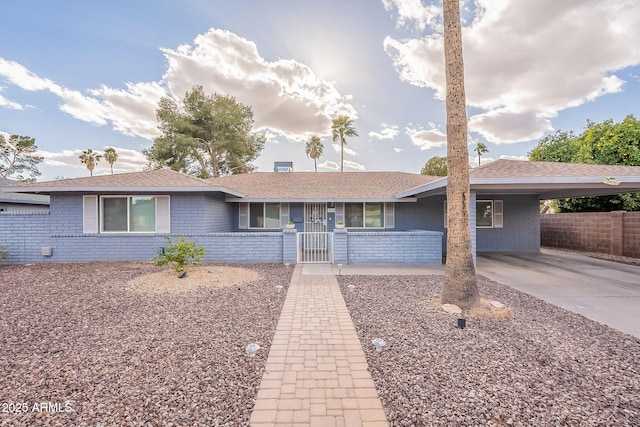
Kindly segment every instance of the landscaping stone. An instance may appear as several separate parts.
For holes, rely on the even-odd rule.
[[[465,330],[453,327],[455,319],[434,303],[441,292],[443,276],[351,276],[338,278],[390,425],[399,426],[640,426],[640,340],[578,315],[482,277],[477,277],[481,297],[502,302],[512,310],[507,318],[469,318]],[[385,337],[385,351],[377,352],[369,343],[376,337]],[[347,284],[358,286],[358,292],[348,292]]]

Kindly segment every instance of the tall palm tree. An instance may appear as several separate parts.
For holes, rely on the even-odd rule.
[[[353,121],[346,115],[342,115],[332,120],[332,136],[334,142],[339,140],[341,144],[341,173],[344,169],[344,145],[346,145],[346,141],[345,137],[359,136],[357,132],[353,126]]]
[[[317,160],[322,156],[324,147],[321,140],[318,136],[314,135],[308,140],[305,146],[305,151],[306,155],[314,160],[314,167],[316,173],[317,171]]]
[[[93,171],[98,163],[98,161],[103,157],[96,152],[95,153],[92,149],[88,149],[83,151],[79,158],[82,164],[84,164],[89,171],[91,176],[93,175]]]
[[[455,304],[467,310],[479,300],[479,295],[472,253],[472,243],[470,225],[470,195],[467,135],[467,125],[461,26],[459,0],[443,0],[444,44],[446,84],[447,142],[447,165],[448,171],[447,194],[447,215],[448,219],[447,240],[447,256],[445,268],[445,278],[442,293],[442,303]]]
[[[481,155],[488,152],[489,151],[487,146],[483,143],[478,143],[475,148],[474,150],[478,155],[478,166],[481,166]]]
[[[113,164],[117,161],[118,157],[118,153],[117,153],[115,148],[111,147],[106,147],[104,151],[104,159],[109,163],[111,171],[111,174],[113,174]]]

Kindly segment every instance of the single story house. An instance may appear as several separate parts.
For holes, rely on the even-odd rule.
[[[259,172],[204,180],[169,170],[154,170],[141,172],[70,179],[28,184],[4,189],[16,193],[50,195],[50,212],[46,215],[0,215],[0,245],[8,246],[9,262],[61,262],[111,260],[150,260],[167,245],[165,237],[182,235],[207,249],[205,260],[225,262],[329,262],[349,264],[440,264],[446,249],[446,196],[447,178],[397,172]],[[540,248],[540,199],[613,194],[640,190],[640,167],[498,160],[470,170],[472,235],[474,252],[537,252]]]

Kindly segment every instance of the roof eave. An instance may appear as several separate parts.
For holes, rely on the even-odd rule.
[[[2,191],[13,193],[21,193],[48,194],[62,192],[96,193],[107,192],[130,193],[146,193],[150,194],[154,193],[177,192],[219,192],[238,197],[245,197],[243,193],[223,187],[217,186],[200,186],[188,187],[180,186],[176,187],[166,186],[114,186],[110,187],[92,186],[47,187],[43,186],[24,186],[26,187],[12,188],[4,187]]]
[[[228,202],[234,202],[238,203],[242,202],[261,203],[323,203],[327,202],[350,203],[389,203],[416,202],[418,198],[405,198],[401,199],[393,198],[335,198],[331,197],[323,198],[255,198],[249,197],[243,198],[226,196],[225,201]]]

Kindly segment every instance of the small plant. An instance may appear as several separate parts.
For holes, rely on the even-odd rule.
[[[345,223],[341,220],[338,220],[337,223],[338,225],[342,225]]]
[[[1,263],[8,258],[8,250],[6,247],[2,246],[0,246],[0,263]]]
[[[168,237],[166,237],[167,242],[167,246],[164,253],[159,253],[153,260],[156,266],[164,266],[168,264],[174,264],[175,271],[183,277],[185,266],[189,264],[197,265],[202,259],[205,253],[205,248],[197,246],[195,242],[187,241],[184,237],[180,236],[177,243],[175,243]]]

